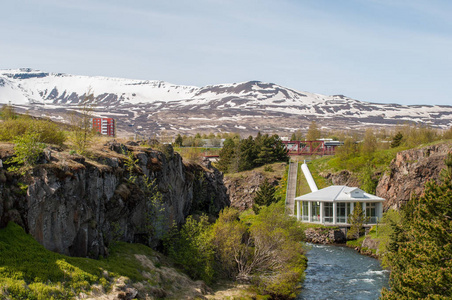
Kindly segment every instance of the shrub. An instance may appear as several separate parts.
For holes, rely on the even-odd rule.
[[[36,163],[39,157],[42,153],[45,146],[43,143],[38,142],[38,133],[26,133],[26,134],[19,136],[14,139],[15,146],[14,147],[15,153],[14,157],[6,161],[7,164],[17,164],[8,168],[9,171],[18,171],[21,166],[29,167]]]
[[[3,122],[0,128],[0,140],[7,141],[13,141],[17,137],[26,134],[27,132],[36,133],[36,138],[38,142],[53,144],[62,145],[66,139],[64,132],[59,128],[57,124],[51,121],[47,120],[34,120],[29,117],[20,117],[22,118],[9,119]]]

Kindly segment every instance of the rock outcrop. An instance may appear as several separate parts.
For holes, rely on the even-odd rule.
[[[245,172],[240,176],[225,176],[224,183],[227,189],[231,202],[231,206],[235,207],[242,211],[252,207],[254,203],[254,198],[260,186],[264,181],[266,177],[273,186],[278,186],[280,177],[270,176],[264,173],[257,170],[254,170],[250,172]]]
[[[330,181],[333,185],[344,185],[354,187],[358,187],[360,183],[356,176],[351,172],[347,170],[343,170],[335,173],[323,172],[319,174],[319,175]]]
[[[376,194],[381,197],[387,199],[384,203],[384,210],[391,208],[396,209],[400,208],[403,204],[410,200],[412,194],[419,195],[423,192],[425,183],[430,180],[434,180],[438,181],[440,172],[445,166],[444,161],[448,153],[452,152],[452,144],[446,143],[426,147],[418,149],[411,149],[397,153],[396,158],[390,163],[389,170],[380,178],[376,190]]]
[[[307,228],[305,231],[305,240],[312,243],[319,244],[327,244],[346,243],[346,237],[345,232],[340,229],[328,228]]]
[[[16,176],[0,168],[0,226],[5,226],[8,221],[14,221],[26,229],[34,238],[48,249],[67,255],[96,257],[107,254],[107,246],[113,240],[142,243],[155,247],[165,232],[174,224],[182,224],[188,214],[199,212],[215,214],[230,203],[224,186],[222,173],[214,168],[207,162],[200,164],[184,164],[181,157],[169,147],[162,152],[142,147],[125,146],[117,143],[109,143],[90,159],[76,155],[70,155],[66,152],[49,149],[43,163],[38,165],[25,177]],[[131,170],[126,164],[127,157],[121,153],[125,150],[131,152],[136,163]]]

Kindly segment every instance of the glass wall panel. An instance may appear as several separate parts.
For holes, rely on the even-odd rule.
[[[348,203],[343,203],[343,202],[341,203],[337,203],[336,220],[337,223],[346,223],[347,221],[347,209]]]
[[[308,207],[309,203],[307,202],[302,202],[302,220],[304,221],[308,221],[309,219],[309,212]]]
[[[376,203],[366,203],[366,216],[370,218],[369,219],[368,223],[375,224],[373,223],[377,223],[376,205]]]
[[[333,223],[333,203],[324,203],[324,218],[323,222],[332,223]]]
[[[314,222],[320,222],[320,202],[311,202],[311,221]]]

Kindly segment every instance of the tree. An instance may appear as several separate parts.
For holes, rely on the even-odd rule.
[[[0,111],[0,115],[1,119],[6,120],[17,119],[17,113],[16,115],[14,108],[10,105],[5,105],[7,104],[3,105]]]
[[[371,165],[372,164],[368,163],[367,164],[360,173],[361,189],[362,189],[366,192],[371,194],[375,194],[377,185],[378,184],[378,180],[374,179],[374,167],[373,169]]]
[[[364,155],[369,155],[373,153],[377,148],[377,140],[375,135],[373,129],[369,128],[367,128],[365,132],[365,133],[362,145],[362,151]]]
[[[253,207],[253,211],[257,214],[258,214],[261,208],[265,206],[268,206],[278,200],[275,196],[276,188],[272,185],[269,182],[267,178],[265,178],[262,184],[259,185],[259,190],[257,191],[255,196],[253,200],[254,202]]]
[[[227,172],[228,171],[234,157],[236,155],[235,150],[236,146],[234,140],[231,138],[227,138],[224,142],[223,147],[220,151],[219,156],[219,160],[217,166],[218,169],[223,172]]]
[[[306,137],[306,140],[310,141],[314,141],[319,139],[321,135],[320,129],[318,127],[315,121],[312,121],[308,129]]]
[[[12,166],[8,168],[8,171],[18,171],[21,166],[30,167],[35,164],[38,159],[43,152],[44,147],[45,149],[45,144],[38,142],[38,134],[34,132],[28,132],[23,135],[17,136],[14,140],[15,145],[14,148],[15,152],[14,157],[6,161],[7,164],[17,164],[17,166]],[[22,171],[21,174],[24,175],[26,171]]]
[[[74,113],[70,116],[72,128],[70,138],[75,147],[75,150],[80,154],[84,154],[91,143],[95,135],[92,124],[92,117],[94,96],[90,88],[79,105],[80,114],[78,116]]]
[[[394,137],[391,143],[391,148],[396,148],[400,146],[403,138],[403,134],[399,131]]]
[[[215,271],[214,265],[215,261],[215,255],[212,238],[213,238],[211,225],[208,222],[208,216],[201,216],[198,222],[191,216],[189,216],[179,232],[175,227],[173,229],[165,240],[165,247],[168,255],[193,279],[201,279],[207,283],[211,283],[214,277]]]
[[[179,134],[178,134],[175,140],[174,144],[179,147],[182,147],[183,141],[183,139],[181,135]]]
[[[243,171],[252,169],[254,166],[254,162],[257,157],[257,151],[254,140],[253,140],[252,136],[250,136],[246,139],[244,139],[240,141],[240,159],[238,167],[238,171]]]
[[[291,141],[301,141],[303,139],[303,135],[301,131],[302,130],[298,130],[294,132],[291,137]]]
[[[441,184],[430,180],[425,186],[425,191],[421,196],[411,199],[403,209],[402,220],[401,224],[394,226],[394,233],[391,238],[388,256],[388,261],[391,268],[390,282],[391,290],[382,289],[382,299],[452,299],[452,293],[452,169],[452,154],[449,154],[446,160],[446,169],[441,172]]]
[[[354,204],[354,209],[352,213],[348,217],[348,223],[352,225],[351,226],[347,233],[347,239],[358,239],[359,237],[360,236],[364,234],[364,231],[363,224],[367,222],[368,220],[369,219],[364,216],[363,208],[362,210],[362,203],[358,202]]]

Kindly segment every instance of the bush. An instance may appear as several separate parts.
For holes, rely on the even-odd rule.
[[[13,141],[17,137],[23,135],[27,133],[36,133],[36,137],[37,141],[44,143],[62,145],[66,139],[64,132],[59,128],[57,124],[51,121],[45,120],[34,120],[29,117],[20,117],[22,118],[9,119],[3,122],[0,128],[0,140],[5,141]]]
[[[20,166],[29,167],[36,163],[39,157],[43,152],[45,145],[42,143],[38,142],[38,133],[26,133],[26,134],[19,136],[14,139],[15,146],[14,147],[15,153],[14,157],[6,161],[7,164],[17,164],[8,168],[9,171],[15,171],[19,170]]]

